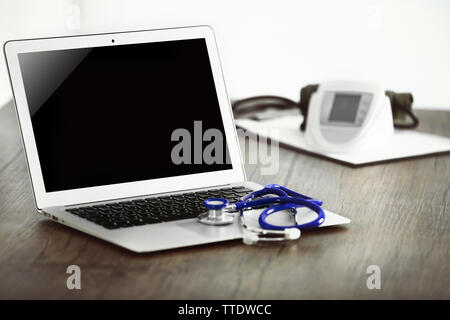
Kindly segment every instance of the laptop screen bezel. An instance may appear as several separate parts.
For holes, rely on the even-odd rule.
[[[39,209],[50,207],[71,205],[155,194],[222,185],[245,181],[245,174],[242,162],[240,150],[230,104],[227,94],[213,30],[208,26],[139,31],[63,37],[8,41],[4,47],[16,107],[36,203]],[[193,39],[205,38],[225,132],[232,169],[195,174],[91,187],[53,192],[46,192],[26,97],[18,57],[20,53],[82,48],[110,46],[154,42]]]

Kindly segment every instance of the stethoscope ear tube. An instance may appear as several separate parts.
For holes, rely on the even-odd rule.
[[[295,240],[300,238],[301,234],[300,229],[294,228],[288,228],[284,230],[274,230],[254,229],[250,228],[244,224],[243,225],[246,231],[243,236],[243,243],[249,245],[255,244],[261,241],[267,242],[271,242],[291,240]]]
[[[261,227],[265,229],[276,230],[283,230],[287,228],[291,228],[306,229],[315,228],[321,225],[325,220],[325,214],[320,206],[308,200],[290,197],[279,197],[278,200],[280,204],[275,205],[268,208],[263,211],[259,216],[258,220]],[[267,222],[267,218],[272,214],[284,210],[292,210],[296,213],[296,207],[304,207],[308,208],[317,213],[317,218],[307,223],[301,224],[295,223],[295,225],[287,226],[279,226],[273,225]]]
[[[247,232],[244,233],[243,240],[244,244],[254,244],[260,241],[271,242],[276,241],[295,240],[301,237],[301,233],[300,229],[305,229],[317,227],[323,223],[325,219],[324,213],[321,207],[316,202],[299,198],[287,197],[283,196],[281,197],[275,197],[259,199],[245,202],[245,205],[240,205],[241,220],[241,224]],[[317,213],[317,218],[312,221],[305,224],[298,224],[287,226],[276,226],[269,223],[265,220],[272,214],[284,210],[293,210],[295,214],[298,207],[306,207]],[[258,221],[262,228],[251,228],[245,223],[243,211],[244,207],[249,207],[261,205],[263,203],[276,203],[276,204],[264,210],[260,215]]]

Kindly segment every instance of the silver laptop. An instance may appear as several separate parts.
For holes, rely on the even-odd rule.
[[[217,227],[206,226],[197,222],[196,216],[203,211],[202,200],[211,197],[227,197],[231,202],[262,186],[246,180],[231,110],[225,87],[213,32],[209,26],[184,28],[11,41],[5,44],[5,52],[38,212],[55,221],[136,252],[146,252],[241,238],[242,232],[237,218],[233,225]]]

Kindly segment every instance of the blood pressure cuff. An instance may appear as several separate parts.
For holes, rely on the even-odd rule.
[[[394,127],[403,129],[408,128],[416,128],[419,122],[418,119],[412,112],[413,97],[411,93],[397,93],[389,90],[384,93],[389,97],[391,106],[394,123]],[[319,86],[318,84],[311,84],[313,85],[308,85],[302,88],[300,94],[300,101],[299,105],[300,111],[304,118],[303,122],[300,127],[300,130],[303,131],[306,129],[308,112],[310,101],[312,94],[316,92]],[[412,122],[405,122],[405,121],[409,115]]]
[[[309,105],[312,94],[316,92],[319,86],[318,84],[311,84],[313,85],[308,85],[302,88],[300,94],[300,101],[299,105],[300,111],[303,116],[303,121],[300,127],[300,130],[303,131],[306,129],[308,111],[309,107]]]
[[[398,128],[415,128],[418,124],[418,120],[412,112],[413,97],[411,93],[397,93],[393,91],[386,91],[385,94],[389,97],[391,105],[394,122],[394,125]],[[404,122],[409,115],[414,123],[408,124]],[[401,123],[399,122],[396,123],[396,120],[401,121]]]

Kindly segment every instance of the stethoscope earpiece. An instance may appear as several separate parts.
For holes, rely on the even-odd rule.
[[[285,234],[285,238],[288,240],[295,240],[300,238],[301,234],[301,233],[300,229],[294,228],[287,228],[284,230]]]
[[[243,243],[247,245],[252,245],[257,243],[260,241],[276,241],[295,240],[300,238],[301,234],[300,229],[296,228],[287,228],[283,230],[258,230],[252,229],[244,233],[243,238]],[[267,236],[273,236],[271,237],[265,237]]]
[[[247,245],[253,245],[257,243],[260,239],[260,237],[255,233],[244,233],[243,239],[243,243]]]

